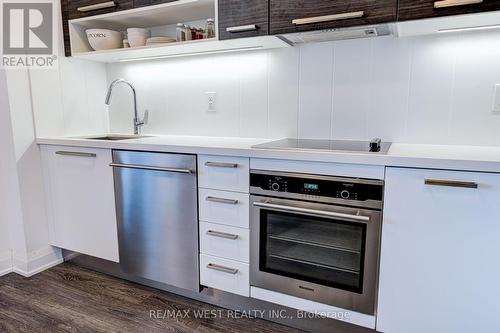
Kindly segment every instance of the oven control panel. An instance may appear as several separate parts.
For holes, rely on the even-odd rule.
[[[383,181],[361,179],[314,175],[306,175],[291,173],[279,173],[273,172],[265,173],[253,170],[250,176],[250,186],[268,192],[267,194],[274,192],[277,197],[281,193],[292,193],[300,195],[333,198],[358,201],[373,200],[381,201],[383,194]]]

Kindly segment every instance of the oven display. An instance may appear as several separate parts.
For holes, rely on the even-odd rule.
[[[309,190],[317,190],[319,189],[319,185],[317,184],[308,183],[304,183],[304,189]]]

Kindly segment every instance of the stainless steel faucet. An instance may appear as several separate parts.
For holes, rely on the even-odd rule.
[[[109,106],[111,101],[112,92],[115,86],[121,83],[128,85],[131,89],[133,94],[134,106],[134,117],[133,121],[134,125],[134,134],[137,135],[141,133],[141,127],[147,123],[148,115],[148,110],[145,110],[144,115],[142,119],[139,118],[138,113],[136,91],[133,85],[125,79],[121,78],[113,81],[110,85],[108,89],[105,101],[105,104]]]

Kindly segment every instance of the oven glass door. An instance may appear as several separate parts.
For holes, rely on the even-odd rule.
[[[358,293],[363,293],[363,266],[365,254],[366,228],[366,223],[347,221],[341,218],[318,216],[314,215],[261,208],[260,213],[259,269],[262,271]]]

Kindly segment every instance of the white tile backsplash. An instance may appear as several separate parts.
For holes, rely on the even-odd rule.
[[[372,84],[372,75],[374,63],[372,60],[373,54],[372,49],[373,45],[372,40],[366,40],[356,39],[337,42],[334,48],[334,58],[333,111],[333,115],[331,123],[331,136],[340,139],[356,139],[361,140],[366,139],[367,133],[367,118],[371,111],[372,93],[376,86]]]
[[[406,38],[385,37],[312,44],[285,49],[173,59],[136,63],[107,64],[107,83],[118,77],[125,77],[137,86],[140,109],[148,108],[151,113],[149,125],[144,128],[146,133],[280,138],[287,137],[338,139],[369,139],[376,136],[397,142],[486,145],[500,145],[500,116],[492,114],[490,109],[494,83],[500,83],[500,32],[477,32],[462,34],[447,34]],[[110,125],[113,132],[131,131],[132,112],[129,92],[118,90],[110,110]],[[206,91],[216,91],[216,113],[207,112]]]
[[[331,128],[332,109],[333,77],[333,45],[328,43],[306,45],[300,48],[299,77],[299,82],[300,86],[299,93],[298,136],[300,138],[320,139],[330,136]]]
[[[291,48],[279,49],[268,53],[268,83],[269,137],[273,138],[294,137],[298,137],[298,109],[299,75],[299,53],[297,49]]]

